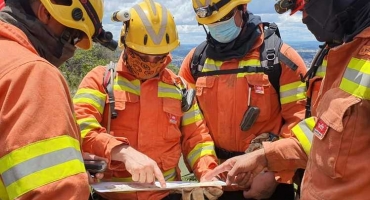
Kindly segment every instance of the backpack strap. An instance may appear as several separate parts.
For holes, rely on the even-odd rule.
[[[116,69],[116,64],[111,61],[110,62],[106,67],[106,70],[103,77],[103,87],[105,91],[108,96],[109,107],[108,108],[108,116],[107,133],[110,133],[110,125],[111,119],[113,119],[117,118],[118,114],[116,110],[115,111],[115,106],[114,87],[114,81],[116,73],[115,67]]]
[[[279,96],[280,80],[281,71],[282,71],[280,62],[282,62],[288,66],[292,70],[297,70],[298,66],[283,54],[280,51],[281,47],[283,43],[280,37],[280,33],[276,24],[274,23],[263,22],[264,37],[264,41],[260,49],[260,53],[261,67],[253,66],[245,66],[242,68],[236,69],[222,70],[218,70],[206,72],[202,72],[205,61],[207,57],[205,53],[205,50],[207,46],[207,41],[202,42],[201,44],[197,46],[194,52],[191,62],[190,70],[192,75],[195,81],[199,77],[205,76],[209,76],[231,74],[243,73],[248,72],[263,72],[269,76],[269,80]]]
[[[182,112],[186,112],[190,109],[193,104],[195,96],[195,90],[191,88],[188,88],[186,83],[182,77],[178,76],[173,79],[174,84],[181,92],[182,98],[181,102],[181,106]]]
[[[308,92],[309,90],[310,84],[310,80],[315,77],[316,74],[318,69],[322,64],[325,57],[328,53],[329,51],[329,47],[328,49],[326,42],[325,44],[319,45],[319,50],[316,54],[309,68],[309,69],[305,75],[306,76],[301,77],[301,81],[306,83],[306,88]],[[311,94],[307,95],[306,105],[305,107],[306,109],[305,118],[311,117],[311,104],[312,98],[311,100],[312,95],[312,91],[311,89]]]
[[[204,53],[205,50],[208,45],[207,41],[203,41],[201,44],[196,47],[192,58],[190,67],[191,73],[195,81],[198,77],[198,73],[202,71],[206,58],[205,54]]]

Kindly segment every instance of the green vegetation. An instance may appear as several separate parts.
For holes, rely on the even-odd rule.
[[[97,66],[102,65],[107,65],[110,61],[117,62],[121,53],[121,50],[112,51],[100,45],[94,45],[93,48],[87,51],[84,51],[80,49],[77,49],[74,57],[68,60],[65,64],[60,67],[60,69],[65,77],[70,87],[71,94],[74,95],[80,83],[85,75],[90,71]],[[177,74],[180,69],[176,66],[171,64],[167,67]]]

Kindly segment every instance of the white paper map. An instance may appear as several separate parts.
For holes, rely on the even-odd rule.
[[[121,192],[146,191],[165,190],[169,190],[181,188],[203,187],[214,186],[225,186],[226,184],[225,182],[221,181],[202,182],[200,183],[195,182],[177,181],[170,181],[166,182],[167,187],[165,188],[161,188],[159,182],[157,182],[157,181],[153,184],[134,182],[103,182],[97,183],[90,185],[98,192]]]

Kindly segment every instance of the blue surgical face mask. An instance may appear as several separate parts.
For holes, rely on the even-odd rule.
[[[237,38],[237,37],[241,31],[241,27],[239,27],[235,24],[235,20],[234,19],[235,15],[229,19],[228,20],[212,24],[208,24],[207,26],[212,37],[216,40],[221,43],[227,43]]]

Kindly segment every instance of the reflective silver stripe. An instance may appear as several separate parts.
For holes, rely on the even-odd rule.
[[[126,87],[137,93],[134,94],[140,94],[140,85],[137,85],[137,86],[133,84],[126,79],[122,78],[125,80],[122,80],[118,79],[117,84],[120,87]],[[130,92],[132,91],[125,90],[124,91]]]
[[[303,121],[298,124],[298,125],[301,129],[305,135],[308,140],[309,140],[310,144],[312,144],[313,136],[313,132],[308,126],[306,121]]]
[[[159,87],[158,89],[159,91],[157,92],[162,93],[176,94],[180,94],[181,96],[181,91],[179,89],[175,88],[171,88]]]
[[[184,121],[195,118],[196,116],[201,114],[200,109],[199,111],[198,106],[196,109],[192,110],[191,109],[188,111],[184,113],[183,118],[182,120]]]
[[[149,0],[150,2],[151,11],[152,9],[153,11],[154,16],[155,16],[157,11],[156,10],[155,4],[153,0]]]
[[[215,151],[214,150],[214,145],[209,145],[205,146],[196,150],[197,151],[191,152],[191,153],[190,157],[188,154],[188,162],[192,164],[193,164],[194,158],[199,157],[199,155],[200,155],[202,151],[209,150]]]
[[[153,27],[150,22],[146,15],[142,9],[139,5],[135,5],[133,8],[138,14],[143,22],[147,32],[148,33],[150,38],[152,38],[154,44],[160,44],[160,43],[164,37],[166,26],[168,20],[167,9],[163,6],[161,4],[162,8],[162,19],[160,29],[157,35],[153,28]]]
[[[214,64],[205,63],[203,68],[202,71],[204,72],[209,71],[213,71],[220,70],[220,67],[218,67]]]
[[[82,121],[84,122],[79,123],[80,130],[84,130],[88,127],[93,124],[94,125],[99,125],[94,127],[98,127],[96,128],[101,127],[99,123],[95,118],[92,118],[86,121]]]
[[[344,74],[344,78],[345,78],[357,84],[365,87],[370,88],[370,75],[368,74],[363,73],[359,71],[349,68],[347,68]]]
[[[304,93],[306,89],[305,87],[297,87],[299,88],[295,88],[287,91],[281,92],[280,93],[280,98],[288,97],[293,96],[295,96],[297,94]]]
[[[165,176],[164,177],[164,178],[166,181],[172,179],[170,178],[175,178],[176,176],[176,171],[172,171],[174,172]]]
[[[321,65],[321,67],[320,65],[316,73],[325,73],[326,71],[326,66]]]
[[[87,93],[79,93],[81,94],[76,94],[74,98],[75,99],[81,99],[85,98],[90,99],[99,104],[100,108],[103,108],[104,110],[105,104],[105,98],[104,100],[100,98],[93,94]]]
[[[6,187],[17,181],[22,178],[33,173],[47,168],[73,160],[77,159],[82,162],[82,158],[81,153],[74,148],[70,147],[71,148],[66,148],[49,153],[41,155],[23,162],[9,169],[2,174],[2,179]]]

